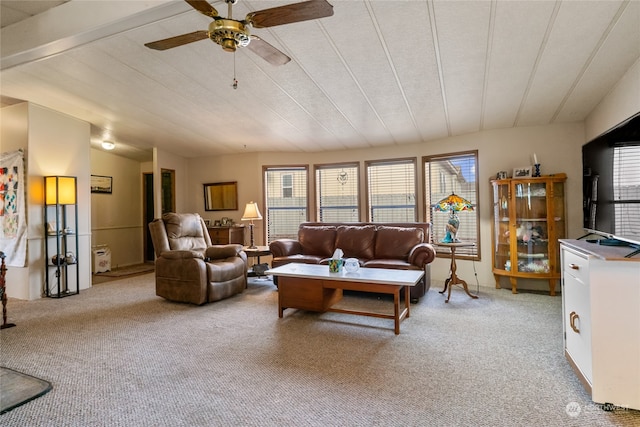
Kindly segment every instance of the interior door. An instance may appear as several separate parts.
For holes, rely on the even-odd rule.
[[[144,234],[144,258],[145,262],[150,261],[154,261],[155,257],[154,250],[149,229],[147,225],[154,219],[155,215],[154,211],[153,192],[153,173],[143,173],[143,194],[144,202],[143,200]]]

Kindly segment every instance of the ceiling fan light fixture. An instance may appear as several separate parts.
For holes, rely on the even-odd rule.
[[[208,38],[228,52],[235,52],[237,48],[248,47],[254,53],[258,55],[271,64],[276,66],[283,65],[289,62],[291,58],[264,40],[251,34],[250,28],[265,28],[328,17],[333,15],[333,6],[326,0],[309,0],[260,10],[248,13],[243,20],[233,19],[232,6],[238,0],[223,0],[228,6],[228,14],[226,18],[221,17],[216,9],[206,0],[185,0],[193,9],[214,20],[209,24],[208,31],[201,30],[144,44],[148,48],[162,51],[202,40]]]
[[[115,144],[114,142],[105,140],[101,144],[102,148],[106,150],[112,150],[115,148]]]
[[[210,23],[208,35],[210,39],[223,48],[223,50],[230,52],[235,52],[237,47],[244,47],[248,45],[250,41],[250,34],[249,27],[242,22],[229,19],[217,19]]]
[[[222,40],[220,44],[224,51],[231,52],[235,52],[237,48],[237,42],[233,39],[230,38]]]

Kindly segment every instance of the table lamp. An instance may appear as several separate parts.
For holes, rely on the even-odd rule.
[[[460,222],[456,212],[467,210],[473,211],[473,207],[471,202],[453,193],[452,194],[436,203],[433,210],[444,212],[449,212],[450,214],[449,219],[445,227],[445,235],[441,242],[444,243],[455,243],[460,241],[457,238],[457,234]]]
[[[250,221],[249,228],[250,226],[250,244],[249,249],[255,249],[258,247],[254,243],[254,238],[253,227],[254,225],[253,220],[262,220],[262,217],[258,207],[257,203],[251,201],[246,205],[244,213],[241,220],[246,221],[246,220]]]

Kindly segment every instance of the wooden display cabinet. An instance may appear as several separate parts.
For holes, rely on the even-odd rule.
[[[493,213],[492,230],[492,269],[496,282],[496,288],[500,288],[500,277],[505,276],[509,277],[513,294],[517,293],[517,278],[549,280],[549,295],[555,295],[556,286],[560,279],[560,254],[558,240],[566,237],[566,215],[564,189],[566,174],[562,173],[541,177],[492,180]]]

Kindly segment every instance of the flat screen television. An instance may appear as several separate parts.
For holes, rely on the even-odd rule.
[[[586,232],[603,236],[614,244],[620,242],[640,245],[640,112],[632,117],[586,144],[582,148],[583,172],[583,198],[584,228]]]

